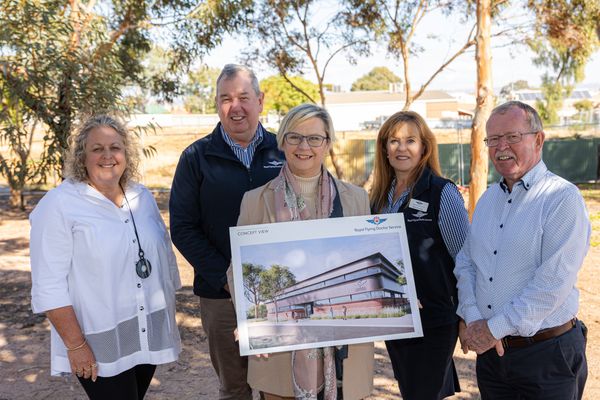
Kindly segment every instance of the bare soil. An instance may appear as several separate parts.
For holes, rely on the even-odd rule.
[[[30,307],[30,276],[28,238],[29,227],[27,219],[31,206],[25,212],[8,210],[5,197],[0,202],[0,400],[27,399],[86,399],[78,382],[72,377],[50,377],[49,366],[49,325],[44,316],[32,314]],[[202,329],[199,314],[199,302],[192,292],[192,268],[178,255],[180,270],[184,287],[177,295],[177,320],[183,343],[183,350],[178,361],[158,368],[146,398],[151,399],[217,399],[218,381],[210,363],[206,337]],[[600,399],[600,347],[595,347],[600,341],[600,274],[597,265],[600,255],[598,244],[598,231],[595,225],[592,243],[596,245],[591,248],[579,275],[580,301],[580,317],[588,324],[589,332],[587,352],[589,372],[584,399]],[[375,390],[370,399],[399,399],[397,384],[393,376],[390,362],[382,342],[377,342],[376,347]],[[463,391],[451,399],[479,399],[475,378],[474,354],[463,355],[458,348],[455,357]],[[600,219],[600,191],[595,187],[586,197],[588,207],[594,226]],[[164,217],[168,222],[166,194],[159,194],[157,198]],[[36,199],[29,199],[30,204],[35,204]]]

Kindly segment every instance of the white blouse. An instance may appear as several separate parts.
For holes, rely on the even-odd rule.
[[[153,196],[142,184],[131,184],[126,190],[126,196],[132,211],[143,251],[152,268],[150,276],[144,280],[136,274],[135,264],[139,259],[137,241],[128,205],[125,200],[120,208],[88,184],[66,180],[43,197],[31,214],[30,252],[32,275],[32,310],[37,313],[71,305],[74,309],[79,323],[97,361],[99,376],[108,377],[116,375],[139,364],[160,364],[176,361],[181,348],[179,334],[175,319],[175,290],[181,287],[176,261],[169,236]],[[51,332],[51,375],[57,375],[71,371],[66,348],[53,326]]]

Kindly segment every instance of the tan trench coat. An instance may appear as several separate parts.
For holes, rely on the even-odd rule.
[[[248,383],[254,389],[286,397],[293,397],[294,393],[292,380],[291,357],[291,352],[271,353],[268,358],[249,357]],[[374,362],[374,347],[372,342],[363,344],[349,345],[349,356],[344,360],[343,371],[343,395],[345,400],[361,399],[370,395],[373,388]],[[238,226],[275,222],[274,180],[264,185],[246,193],[242,200]],[[368,196],[364,189],[335,179],[342,205],[344,216],[370,215],[370,208]],[[231,267],[228,271],[229,287],[233,288]]]

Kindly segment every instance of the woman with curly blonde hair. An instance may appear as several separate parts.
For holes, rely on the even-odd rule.
[[[51,323],[51,375],[75,373],[90,399],[143,399],[157,365],[177,360],[180,349],[180,340],[175,318],[175,290],[181,286],[177,266],[170,239],[153,196],[143,185],[136,183],[139,154],[135,142],[123,124],[107,114],[88,118],[71,139],[71,149],[66,165],[67,179],[43,197],[30,216],[31,228],[32,310],[38,313],[45,312]]]

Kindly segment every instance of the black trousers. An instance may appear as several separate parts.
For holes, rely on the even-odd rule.
[[[505,349],[505,356],[499,357],[494,348],[478,356],[476,365],[477,379],[482,399],[505,400],[541,399],[546,400],[572,400],[581,399],[588,372],[585,352],[586,340],[584,333],[585,326],[578,320],[574,328],[560,336],[522,348]]]
[[[144,397],[149,386],[155,371],[157,365],[142,364],[134,367],[115,376],[109,377],[100,377],[94,382],[90,379],[78,378],[90,400],[142,400]]]
[[[386,341],[386,346],[391,360],[394,373],[399,385],[403,400],[439,400],[452,395],[460,391],[460,387],[452,356],[455,348],[458,336],[458,323],[431,328],[424,328],[424,336],[420,338]]]

